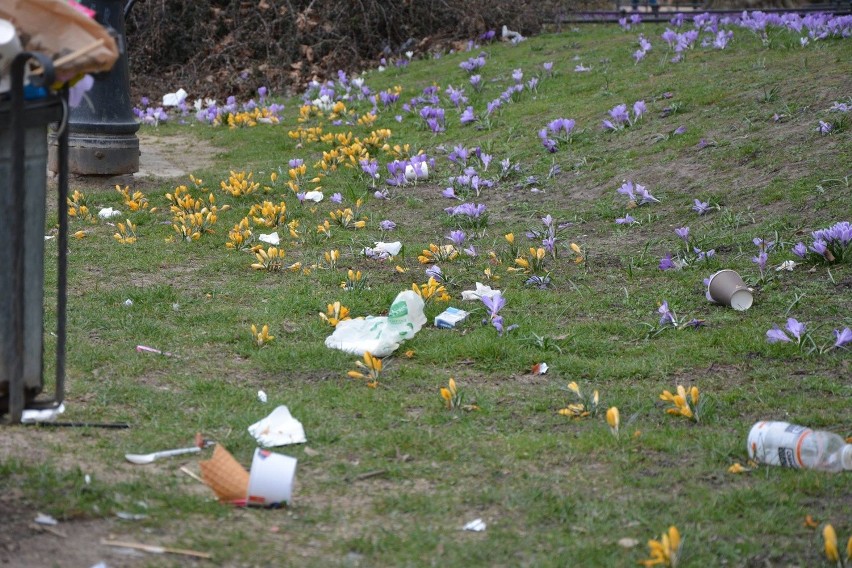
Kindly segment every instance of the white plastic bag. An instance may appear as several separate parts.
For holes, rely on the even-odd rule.
[[[377,357],[385,357],[398,348],[401,342],[414,336],[427,321],[424,311],[424,303],[421,297],[411,290],[399,293],[391,306],[387,317],[383,316],[377,317],[369,316],[362,319],[345,320],[338,323],[333,334],[326,339],[325,343],[327,347],[358,355],[368,352]]]

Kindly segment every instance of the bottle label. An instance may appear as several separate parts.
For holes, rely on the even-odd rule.
[[[804,439],[813,432],[808,428],[783,422],[761,422],[754,425],[749,433],[748,444],[749,457],[759,463],[794,468],[803,468],[801,457],[801,447]]]

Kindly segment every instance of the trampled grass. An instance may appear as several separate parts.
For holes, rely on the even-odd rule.
[[[745,435],[757,419],[778,419],[852,435],[850,351],[839,348],[811,355],[789,343],[768,344],[765,331],[793,317],[805,323],[820,346],[834,342],[833,330],[852,326],[851,263],[801,262],[792,272],[775,270],[811,232],[852,217],[852,147],[848,116],[829,108],[852,97],[852,43],[834,38],[802,47],[796,34],[772,29],[766,41],[739,27],[726,50],[696,47],[679,63],[670,63],[660,26],[644,24],[629,32],[601,25],[531,38],[515,46],[498,43],[363,75],[373,92],[401,86],[400,102],[380,112],[374,126],[334,125],[325,117],[297,124],[299,100],[286,100],[282,124],[233,129],[196,123],[142,128],[165,140],[178,134],[204,140],[222,151],[196,175],[221,208],[213,233],[187,243],[176,237],[165,195],[190,179],[137,183],[158,211],[127,214],[138,227],[136,244],[120,245],[107,222],[71,220],[87,236],[69,244],[68,420],[130,422],[130,430],[62,430],[37,452],[38,463],[19,453],[3,459],[4,484],[22,485],[25,499],[67,523],[143,508],[148,518],[112,528],[121,538],[212,552],[216,565],[362,566],[630,566],[647,557],[645,542],[675,524],[684,538],[681,566],[819,565],[822,557],[820,532],[802,524],[807,514],[849,536],[852,487],[849,476],[759,466],[739,476],[726,472],[734,462],[746,463]],[[458,226],[442,209],[460,203],[440,195],[460,169],[447,158],[456,145],[479,147],[495,159],[480,175],[496,182],[468,201],[486,204],[489,222],[478,231],[463,226],[478,255],[441,263],[452,305],[472,312],[458,330],[438,330],[430,322],[447,304],[428,304],[429,324],[385,361],[378,389],[346,376],[358,357],[324,347],[332,328],[317,315],[338,300],[355,316],[385,315],[396,293],[428,280],[416,256]],[[221,443],[247,467],[256,444],[245,429],[282,403],[304,424],[309,443],[277,450],[300,459],[294,502],[287,510],[236,509],[213,502],[212,492],[177,470],[181,464],[197,471],[197,458],[175,458],[148,467],[125,464],[122,455],[188,445],[197,431]],[[286,184],[289,159],[304,158],[311,179],[328,143],[296,143],[287,132],[318,124],[327,132],[366,136],[374,128],[390,128],[389,145],[406,144],[436,160],[429,177],[378,198],[360,168],[340,167],[323,178],[324,202],[300,204]],[[296,239],[280,228],[285,267],[298,261],[311,272],[251,270],[254,255],[225,248],[229,230],[263,200],[282,202],[299,225]],[[539,274],[552,280],[548,289],[525,286],[504,235],[511,232],[520,253],[542,244],[524,233],[543,230],[546,214],[565,226]],[[443,89],[463,87],[478,115],[511,84],[515,68],[540,81],[486,121],[464,127]],[[735,268],[755,290],[755,305],[743,313],[706,302],[702,280],[721,268]],[[697,386],[710,403],[700,423],[666,414],[658,395],[679,385]],[[479,280],[505,292],[504,324],[519,326],[502,336],[484,320],[485,306],[459,298]],[[447,115],[446,130],[435,135],[401,105],[436,85]],[[364,229],[333,228],[328,239],[315,232],[331,211],[353,206],[363,198]],[[648,105],[647,115],[618,133],[600,128],[611,107],[640,100]],[[536,133],[557,117],[576,120],[572,140],[548,154]],[[218,188],[231,171],[249,172],[271,191],[235,198]],[[601,395],[599,415],[573,419],[557,412],[577,401],[568,384]],[[447,411],[438,390],[452,377],[479,411]],[[90,207],[127,208],[117,191],[82,182]],[[368,260],[359,251],[381,239],[404,243],[404,253],[391,260]],[[626,179],[645,186],[660,202],[631,208],[618,190]],[[458,64],[484,51],[483,92],[474,94]],[[654,335],[664,300],[679,318],[704,320],[702,328],[670,327]],[[349,292],[339,287],[350,267],[366,274],[368,288]],[[773,241],[764,276],[752,258],[759,254],[754,238]],[[267,324],[275,340],[259,348],[251,337],[250,326]],[[620,436],[614,438],[603,416],[610,405],[621,409]],[[631,57],[640,31],[655,47],[636,65]],[[690,259],[680,271],[657,268],[666,253]],[[38,447],[45,430],[9,428]],[[460,527],[479,516],[489,525],[484,533],[462,532]],[[324,251],[340,250],[337,268],[324,269]],[[136,344],[169,351],[173,358],[135,352]],[[704,216],[690,210],[695,198],[712,206]],[[829,136],[818,133],[818,120],[837,122]],[[498,175],[505,158],[520,169],[502,178]],[[349,101],[346,108],[366,114],[370,103]],[[398,228],[381,236],[379,221],[394,220]],[[690,226],[689,249],[673,230]],[[389,153],[376,150],[383,179]],[[579,245],[584,261],[575,264],[570,242]],[[546,361],[548,374],[532,375],[531,367]],[[716,255],[698,262],[693,246]],[[553,62],[554,76],[545,75],[543,63]],[[616,225],[628,213],[637,224]],[[48,262],[48,288],[56,278]]]

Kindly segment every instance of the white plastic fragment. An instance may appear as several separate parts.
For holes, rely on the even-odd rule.
[[[306,439],[303,426],[300,421],[292,417],[287,407],[282,405],[277,407],[270,415],[250,426],[248,431],[262,447],[272,447],[293,444],[306,443]]]
[[[797,263],[791,260],[787,260],[774,269],[777,271],[781,271],[784,270],[789,271],[793,271]]]
[[[101,208],[98,213],[98,217],[102,219],[110,219],[121,215],[121,211],[108,206],[107,208]]]
[[[268,399],[267,395],[263,390],[259,390],[257,394],[258,400],[262,403],[266,403]]]
[[[169,93],[163,96],[162,106],[177,106],[181,104],[187,97],[188,93],[182,88],[180,88],[174,93]]]
[[[399,240],[394,242],[375,242],[374,250],[388,253],[390,256],[394,256],[398,255],[402,248],[402,244]]]
[[[476,282],[475,290],[462,291],[462,300],[479,300],[483,297],[487,297],[491,298],[496,295],[501,294],[501,290],[492,289],[489,285],[484,285],[480,282]]]
[[[57,408],[49,409],[39,409],[41,410],[29,409],[23,410],[21,418],[21,423],[30,423],[51,422],[55,421],[58,416],[64,412],[65,408],[64,404],[60,404]]]
[[[537,364],[533,366],[533,374],[538,375],[542,375],[547,373],[549,367],[548,367],[547,363],[542,362]]]
[[[132,299],[127,298],[123,303],[123,304],[125,307],[129,307],[133,306],[133,303]]]
[[[38,513],[34,521],[36,524],[48,526],[56,526],[59,522],[54,518],[52,516],[41,513]]]
[[[280,245],[280,238],[277,232],[273,232],[269,234],[261,234],[258,236],[258,240],[265,243],[275,246]]]
[[[480,517],[471,521],[464,525],[463,530],[477,532],[482,532],[486,530],[486,524]]]
[[[310,191],[305,193],[304,199],[308,201],[312,201],[317,203],[323,200],[324,196],[323,192],[317,191]]]

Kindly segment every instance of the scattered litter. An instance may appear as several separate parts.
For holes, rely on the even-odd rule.
[[[108,546],[124,548],[143,551],[156,554],[173,554],[206,559],[211,559],[212,555],[208,553],[195,551],[186,549],[182,549],[160,546],[129,542],[119,541],[114,541],[102,539],[101,544]]]
[[[151,347],[140,345],[136,345],[136,351],[142,353],[150,353],[157,354],[169,357],[173,356],[173,354],[169,352],[165,352]],[[131,303],[132,306],[132,300]]]
[[[517,31],[509,30],[507,26],[503,24],[501,36],[503,40],[512,41],[510,42],[515,43],[526,40],[525,37]]]
[[[368,352],[377,357],[385,357],[397,349],[402,341],[410,339],[420,330],[427,319],[424,313],[424,300],[410,289],[397,295],[390,308],[388,316],[368,317],[342,321],[337,324],[333,333],[324,341],[327,347],[358,355]]]
[[[248,491],[249,474],[223,446],[217,445],[211,459],[199,462],[203,482],[213,490],[221,502],[234,503],[244,505]]]
[[[543,363],[537,363],[532,366],[532,375],[543,375],[547,373],[549,367],[548,367],[547,363],[541,362]]]
[[[143,465],[152,463],[158,459],[168,457],[190,453],[198,453],[204,448],[216,443],[208,440],[191,447],[174,449],[155,452],[147,454],[125,454],[126,461],[139,465]]]
[[[54,526],[58,525],[58,521],[54,518],[52,516],[41,513],[38,513],[36,518],[34,520],[35,524],[50,526]]]
[[[434,318],[434,325],[439,328],[446,329],[455,328],[455,325],[465,320],[469,314],[468,312],[453,307],[449,307],[443,312]]]
[[[379,254],[385,257],[393,257],[399,254],[402,248],[402,244],[399,240],[394,242],[375,242],[373,247],[370,249],[365,248],[361,252],[366,255],[368,250],[372,251],[373,255]]]
[[[501,294],[501,291],[493,289],[489,286],[483,284],[477,281],[475,290],[462,291],[462,300],[481,300],[481,298],[486,297],[492,298],[496,295]]]
[[[123,304],[125,307],[129,307],[133,306],[134,302],[130,299],[126,299],[123,303]]]
[[[266,403],[268,400],[267,394],[262,390],[259,390],[257,394],[257,397],[260,403]]]
[[[308,201],[312,201],[316,203],[320,202],[324,199],[324,194],[319,191],[309,191],[304,194],[304,199]]]
[[[471,521],[464,525],[463,530],[477,532],[482,532],[486,530],[486,524],[480,517]]]
[[[204,483],[204,480],[199,476],[184,466],[182,466],[178,469],[185,474],[199,482]]]
[[[707,286],[706,297],[712,302],[729,306],[738,311],[746,311],[752,306],[753,302],[752,291],[745,284],[742,278],[736,271],[728,269],[723,269],[713,274],[709,279]]]
[[[90,485],[91,483],[91,477],[89,474],[85,474],[84,479],[84,481],[86,485]]]
[[[58,407],[51,409],[42,409],[38,410],[32,409],[23,410],[21,418],[21,422],[25,424],[48,422],[54,422],[60,414],[64,413],[65,409],[64,404],[60,404]]]
[[[293,485],[298,459],[258,448],[255,451],[249,476],[248,491],[246,501],[248,505],[273,506],[291,502]]]
[[[114,209],[110,207],[100,209],[98,213],[98,217],[102,219],[110,219],[121,215],[121,211]]]
[[[303,425],[296,419],[292,417],[287,406],[282,406],[277,407],[270,415],[250,426],[248,430],[261,446],[272,447],[293,444],[305,443],[306,439]]]
[[[784,270],[789,271],[793,271],[797,263],[791,260],[787,260],[774,269],[777,271],[781,271]]]
[[[178,303],[173,303],[172,306],[172,310],[176,312],[180,310],[180,304]]]
[[[280,237],[277,232],[273,232],[269,234],[261,234],[258,236],[258,240],[265,243],[275,246],[280,245]]]
[[[637,539],[625,537],[618,540],[618,545],[624,548],[631,548],[635,547],[640,543]]]
[[[45,235],[44,238],[45,241],[47,241],[51,240],[55,238],[55,235]]]
[[[183,88],[179,88],[175,93],[169,93],[163,96],[162,105],[165,106],[177,106],[186,100],[188,94]]]
[[[148,518],[148,515],[144,514],[135,514],[127,512],[117,512],[116,515],[119,519],[126,520],[135,521],[142,520]]]

